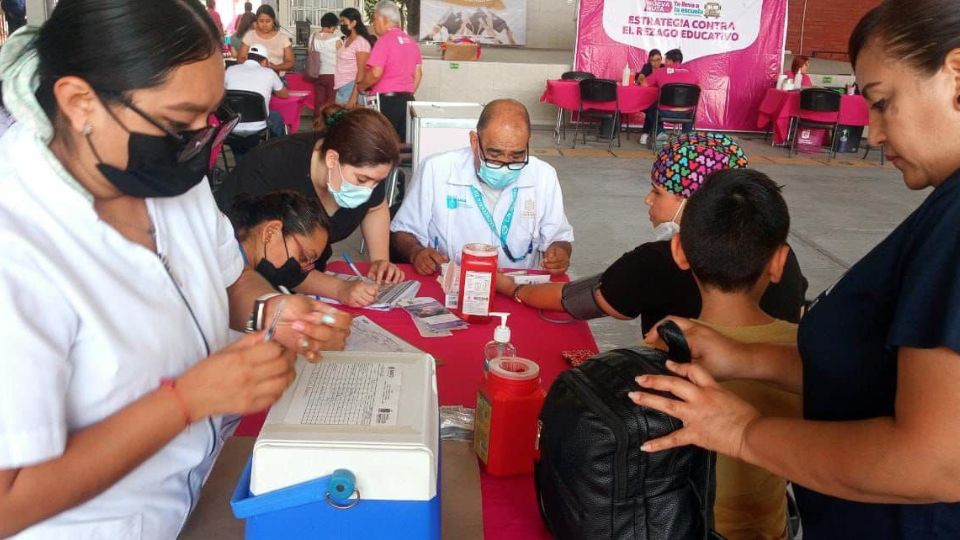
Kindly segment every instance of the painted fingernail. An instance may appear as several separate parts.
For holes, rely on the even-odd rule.
[[[329,314],[324,314],[320,321],[324,324],[329,325],[335,324],[336,320],[334,316]]]
[[[644,444],[640,446],[640,450],[646,452],[650,452],[651,450],[650,446],[648,443],[644,443]]]
[[[666,363],[667,366],[670,367],[676,366],[677,364],[676,362],[671,360],[667,360]]]
[[[639,398],[641,394],[640,392],[630,392],[629,394],[628,392],[628,397],[633,400],[639,399]]]
[[[637,383],[642,385],[648,381],[648,377],[645,375],[641,375],[643,376],[637,376],[635,380]]]
[[[306,327],[304,323],[300,321],[297,321],[292,324],[292,328],[297,331],[303,331]]]
[[[309,341],[305,338],[303,338],[299,340],[298,344],[301,349],[307,349],[309,346]]]

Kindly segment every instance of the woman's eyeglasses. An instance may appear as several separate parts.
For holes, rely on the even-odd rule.
[[[202,129],[179,132],[175,132],[139,108],[126,97],[121,94],[118,98],[123,105],[136,113],[148,122],[155,126],[177,142],[180,147],[177,156],[177,163],[184,163],[190,161],[203,151],[213,140],[214,146],[222,142],[236,126],[240,119],[238,115],[232,113],[218,125],[209,125]]]

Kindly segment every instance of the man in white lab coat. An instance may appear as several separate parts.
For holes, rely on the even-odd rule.
[[[470,147],[432,156],[419,167],[401,207],[391,225],[391,242],[394,249],[403,259],[412,263],[418,273],[426,275],[436,272],[439,266],[452,258],[459,261],[463,245],[470,243],[484,243],[499,246],[499,268],[545,269],[554,274],[566,273],[572,251],[573,231],[564,213],[562,194],[555,168],[529,154],[530,122],[526,108],[519,101],[503,99],[491,102],[483,109],[475,132],[470,133]]]

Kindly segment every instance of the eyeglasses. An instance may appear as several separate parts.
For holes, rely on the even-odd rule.
[[[314,266],[320,257],[320,255],[316,255],[309,253],[295,235],[291,234],[288,237],[294,240],[300,251],[300,256],[297,261],[303,266]]]
[[[480,150],[481,158],[490,169],[500,169],[504,167],[513,171],[522,170],[529,162],[529,144],[525,149],[523,161],[517,162],[513,161],[509,162],[498,160],[493,160],[487,159],[483,146],[478,137],[477,142]]]
[[[177,163],[184,163],[190,161],[203,151],[212,140],[215,145],[223,141],[236,126],[240,119],[239,115],[232,113],[218,125],[208,125],[204,128],[180,132],[173,131],[134,104],[129,98],[121,94],[116,96],[120,103],[131,110],[175,140],[180,147],[177,154]]]

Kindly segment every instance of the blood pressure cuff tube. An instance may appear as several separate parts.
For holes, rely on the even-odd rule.
[[[571,316],[578,320],[587,320],[608,316],[596,302],[595,292],[599,287],[601,282],[602,274],[591,276],[567,283],[562,290],[562,306]]]

